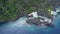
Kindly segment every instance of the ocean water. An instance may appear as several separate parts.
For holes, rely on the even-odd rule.
[[[0,25],[0,34],[60,34],[60,15],[59,15],[53,20],[53,24],[56,26],[53,28],[47,27],[49,28],[44,28],[38,27],[34,25],[30,25],[26,23],[27,18],[26,17],[22,17],[17,20],[13,22],[11,21],[8,23],[7,23]],[[42,18],[44,18],[43,16]],[[41,17],[41,16],[40,15],[40,17]]]
[[[26,20],[28,18],[24,17],[23,17],[14,22],[3,24],[5,25],[0,25],[0,34],[60,34],[60,15],[59,15],[54,19],[53,24],[54,22],[55,26],[54,28],[49,28],[51,27],[45,28],[47,29],[42,28],[32,25],[27,25]]]
[[[55,28],[48,28],[42,31],[39,29],[34,32],[34,34],[60,34],[60,16],[57,16],[56,19],[54,19],[53,23],[55,24]]]
[[[48,27],[48,28],[44,29],[44,28],[36,27],[37,26],[31,25],[30,27],[24,26],[24,27],[22,26],[22,29],[24,29],[32,33],[28,33],[28,34],[60,34],[60,15],[58,15],[54,20],[53,22],[55,24],[55,27],[53,28]],[[26,33],[27,33],[27,32]]]

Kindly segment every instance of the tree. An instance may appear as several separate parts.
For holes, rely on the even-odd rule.
[[[19,6],[21,6],[23,8],[20,11],[22,10],[22,13],[23,15],[26,15],[34,11],[38,11],[39,9],[44,9],[45,10],[51,11],[52,8],[51,8],[51,6],[55,6],[55,7],[58,6],[60,4],[60,2],[59,2],[60,0],[56,0],[54,1],[54,0],[0,0],[0,22],[3,22],[4,21],[14,20],[17,19],[17,18],[19,16],[20,17],[18,14],[19,13],[19,9],[20,9]],[[56,5],[55,5],[56,4]],[[50,12],[49,13],[50,13]],[[17,15],[18,15],[18,16]]]

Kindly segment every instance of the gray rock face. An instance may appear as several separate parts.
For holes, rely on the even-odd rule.
[[[59,15],[60,15],[60,12],[56,13]]]
[[[54,17],[47,12],[49,11],[43,10],[38,10],[37,14],[40,16],[44,16],[50,19]]]
[[[26,22],[29,24],[36,23],[36,20],[32,19],[28,19]]]
[[[34,16],[32,14],[31,16],[27,16],[27,18],[32,17]]]
[[[49,21],[44,21],[44,19],[37,17],[39,18],[28,19],[26,22],[31,25],[31,24],[34,25],[38,26],[42,24],[45,24],[43,26],[55,27],[54,26],[54,24],[52,23],[47,22]],[[43,20],[43,22],[39,21],[42,20]]]
[[[45,25],[52,27],[55,27],[54,24],[50,23],[48,24]]]
[[[37,25],[41,24],[41,22],[39,18],[35,19],[29,19],[26,21],[28,24],[32,24]]]

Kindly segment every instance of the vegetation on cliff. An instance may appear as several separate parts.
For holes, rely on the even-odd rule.
[[[55,8],[57,6],[60,4],[58,0],[54,0],[53,2],[52,0],[0,0],[0,22],[3,22],[4,21],[14,20],[17,19],[18,16],[21,14],[18,15],[20,9],[20,13],[22,12],[23,15],[26,15],[34,11],[38,11],[39,9],[48,10],[49,12],[49,14],[52,8],[51,8],[53,5]],[[18,15],[18,16],[17,15]],[[21,17],[21,16],[20,17]]]

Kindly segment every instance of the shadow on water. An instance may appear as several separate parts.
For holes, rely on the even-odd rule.
[[[4,22],[0,22],[0,26],[5,24],[9,22],[5,21]]]

